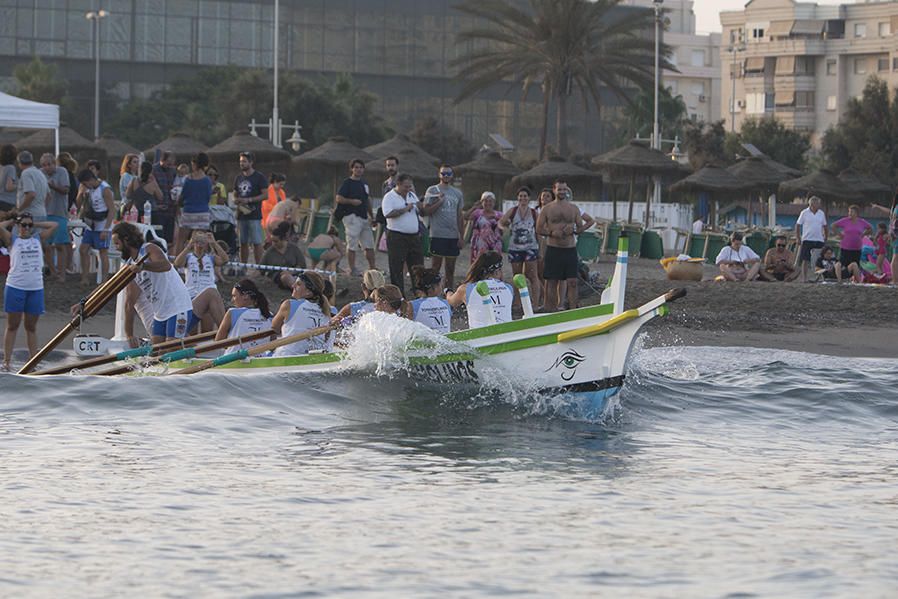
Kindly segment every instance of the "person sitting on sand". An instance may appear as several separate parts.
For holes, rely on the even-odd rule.
[[[397,286],[390,284],[375,289],[372,295],[375,306],[375,311],[393,314],[411,320],[413,316],[411,305],[403,298],[401,290]]]
[[[319,265],[325,270],[336,272],[339,262],[346,252],[346,247],[344,242],[340,239],[339,234],[336,228],[332,226],[326,233],[317,235],[307,246],[307,250],[311,261],[310,268],[314,269],[319,268]]]
[[[877,284],[886,284],[892,281],[892,271],[890,263],[884,260],[881,266],[877,266],[876,259],[876,251],[874,246],[865,245],[862,249],[862,255],[860,263],[853,263],[848,266],[848,270],[851,275],[851,280],[856,283]]]
[[[763,278],[769,281],[794,281],[799,274],[794,265],[795,261],[793,253],[787,249],[787,242],[785,236],[777,236],[774,241],[774,247],[767,250],[765,254],[763,263],[764,267],[759,271],[759,275]]]
[[[819,257],[815,265],[817,274],[822,276],[823,280],[835,280],[838,282],[842,282],[842,274],[843,266],[835,257],[833,249],[826,244],[822,249]]]
[[[253,281],[249,279],[244,279],[235,284],[232,290],[231,297],[234,307],[227,310],[222,320],[215,337],[215,341],[244,336],[272,328],[272,315],[267,297],[261,292]],[[234,345],[224,350],[226,354],[253,347],[268,342],[268,337]]]
[[[38,352],[36,327],[40,316],[44,311],[44,284],[43,277],[44,257],[42,244],[54,234],[58,226],[56,222],[35,222],[31,214],[23,211],[18,217],[0,222],[0,241],[10,249],[10,269],[7,275],[4,293],[4,310],[7,315],[7,320],[4,341],[4,358],[2,370],[9,371],[17,332],[24,315],[24,323],[29,351],[29,358]],[[12,233],[7,228],[14,224],[17,230]],[[38,236],[34,234],[36,228],[42,230]]]
[[[447,300],[440,296],[442,277],[439,270],[434,268],[427,268],[420,266],[413,266],[411,274],[414,288],[421,296],[411,302],[414,320],[438,332],[445,334],[451,331],[451,308]]]
[[[287,337],[320,327],[329,322],[331,318],[330,304],[325,294],[325,279],[316,272],[301,272],[296,276],[292,291],[292,297],[283,301],[272,322],[272,328],[282,337]],[[288,356],[305,354],[310,351],[319,351],[327,348],[327,335],[324,334],[276,348],[274,356]]]
[[[276,267],[305,269],[306,265],[305,257],[299,247],[287,240],[292,227],[289,223],[281,222],[272,233],[272,244],[262,257],[261,264]],[[279,288],[286,290],[291,290],[295,281],[294,275],[288,270],[269,270],[268,275]]]
[[[447,292],[447,299],[450,306],[456,307],[464,303],[467,309],[469,329],[490,325],[488,314],[479,294],[476,290],[478,283],[485,282],[489,288],[492,307],[496,323],[508,322],[512,320],[512,305],[514,298],[514,290],[512,286],[502,280],[502,255],[493,251],[487,251],[480,255],[471,267],[461,285],[453,292]]]
[[[732,234],[730,244],[722,248],[715,261],[719,268],[721,273],[725,280],[734,282],[751,281],[756,279],[760,270],[760,257],[749,247],[743,244],[743,234],[737,231]]]
[[[367,313],[375,310],[375,306],[373,298],[373,292],[377,289],[385,285],[385,277],[379,270],[368,270],[364,272],[362,279],[362,289],[363,299],[358,301],[349,303],[343,306],[332,321],[340,322],[346,318],[357,319]]]

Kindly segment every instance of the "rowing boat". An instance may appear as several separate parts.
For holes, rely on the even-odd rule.
[[[500,372],[538,393],[564,394],[588,413],[600,413],[624,383],[627,361],[638,332],[645,323],[668,312],[667,303],[684,294],[682,290],[672,291],[635,309],[623,310],[628,256],[628,239],[621,237],[612,282],[602,294],[602,304],[553,313],[535,315],[529,318],[449,333],[441,344],[413,341],[403,348],[401,365],[385,369],[383,364],[359,363],[344,351],[284,357],[258,357],[222,360],[215,370],[234,375],[277,373],[332,374],[394,379],[398,377],[415,387],[440,386],[481,386]],[[197,360],[172,362],[169,367],[174,369],[196,365]],[[362,318],[389,316],[372,314]]]

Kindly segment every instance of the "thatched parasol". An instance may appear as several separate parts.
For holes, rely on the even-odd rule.
[[[515,187],[524,185],[536,190],[545,187],[552,187],[553,182],[558,179],[564,179],[571,189],[574,198],[584,199],[597,196],[601,186],[601,177],[598,173],[583,168],[554,155],[547,160],[516,176],[511,179],[511,185]],[[596,186],[596,191],[592,188]]]
[[[0,128],[0,145],[13,144],[18,144],[19,140],[33,133],[34,129],[18,129],[7,127],[5,128]]]
[[[476,158],[469,162],[456,166],[455,171],[462,176],[462,189],[465,196],[472,195],[483,190],[483,186],[497,193],[504,190],[505,186],[511,178],[521,173],[521,169],[512,162],[502,157],[496,150],[480,151]]]
[[[780,194],[801,195],[816,195],[827,201],[855,201],[861,198],[859,193],[846,185],[832,172],[825,169],[821,169],[799,178],[786,181],[779,185]]]
[[[779,169],[776,163],[768,158],[760,156],[752,156],[739,161],[727,168],[730,173],[748,184],[749,189],[748,206],[748,223],[753,222],[753,192],[758,195],[759,203],[764,204],[764,194],[776,192],[780,183],[793,177],[785,172],[785,170],[793,170],[781,164]]]
[[[174,153],[178,162],[188,162],[193,155],[207,150],[207,146],[190,137],[186,133],[178,132],[168,138],[160,142],[154,146],[146,150],[145,154],[151,162],[155,161],[155,153],[157,149],[164,151],[170,151]]]
[[[736,178],[726,169],[709,164],[685,178],[671,185],[669,189],[673,192],[698,191],[703,191],[714,193],[738,192],[746,189],[750,186],[745,182]]]
[[[253,153],[255,160],[253,168],[267,175],[274,171],[286,174],[290,167],[290,153],[273,145],[266,140],[253,135],[247,130],[241,130],[236,132],[230,137],[209,149],[206,153],[219,172],[219,180],[228,185],[239,173],[239,153],[248,151]]]
[[[890,187],[882,183],[871,175],[859,172],[852,168],[848,168],[839,173],[838,179],[848,187],[858,192],[863,196],[872,197],[876,199],[882,199],[888,196],[891,191]]]
[[[333,137],[320,146],[293,158],[292,164],[306,171],[318,167],[328,169],[332,173],[334,206],[335,206],[337,192],[341,178],[347,176],[349,172],[349,162],[354,159],[359,159],[366,163],[372,161],[373,157],[364,150],[352,144],[344,137]],[[333,208],[331,214],[333,218]]]
[[[374,161],[383,162],[388,156],[395,156],[398,158],[403,151],[410,150],[433,166],[439,166],[441,159],[427,152],[422,148],[411,141],[407,135],[400,133],[387,140],[364,148],[367,153],[374,157]],[[399,163],[402,164],[401,158]]]
[[[631,140],[628,144],[606,153],[593,158],[592,163],[602,172],[612,176],[617,174],[629,177],[628,210],[628,222],[632,221],[632,215],[635,185],[637,176],[650,176],[668,174],[677,174],[680,170],[680,165],[662,152],[649,147],[647,141],[639,140]],[[617,221],[617,206],[616,197],[612,194],[612,204],[613,220]],[[646,220],[650,215],[649,206],[648,183],[646,183],[646,195],[647,201]]]
[[[69,152],[79,164],[80,168],[84,168],[88,160],[95,159],[99,161],[101,165],[106,164],[107,155],[104,149],[98,145],[82,136],[68,126],[62,125],[59,130],[59,150]],[[18,150],[27,150],[33,153],[36,162],[42,153],[55,153],[55,138],[53,129],[41,129],[21,139],[15,144]]]
[[[106,151],[107,161],[107,171],[110,176],[120,172],[122,161],[127,154],[139,155],[140,151],[128,144],[108,134],[104,134],[94,142]]]
[[[776,161],[769,157],[763,154],[759,156],[767,165],[793,178],[802,176],[802,171]]]

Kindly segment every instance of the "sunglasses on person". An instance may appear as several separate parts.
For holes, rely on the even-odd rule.
[[[785,244],[781,243],[777,243],[776,246],[778,248],[785,248],[786,246]]]
[[[453,176],[453,171],[442,171],[439,173],[441,177],[449,177]]]
[[[33,228],[34,224],[31,222],[19,222],[18,225],[23,228]]]

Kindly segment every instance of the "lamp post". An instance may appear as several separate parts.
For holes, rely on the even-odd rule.
[[[737,52],[744,49],[740,41],[741,33],[731,29],[730,34],[731,42],[730,51],[732,56],[731,73],[731,105],[730,109],[731,115],[731,125],[730,129],[733,133],[735,129],[736,96],[736,74],[737,62],[736,60]]]
[[[293,134],[286,141],[294,152],[298,153],[301,148],[301,144],[307,141],[301,137],[301,133],[302,127],[297,120],[293,125],[288,125],[280,124],[277,135],[280,140],[284,129],[293,129]],[[258,137],[257,129],[261,128],[265,128],[269,129],[269,141],[274,137],[272,122],[264,123],[257,123],[254,118],[248,123],[249,129],[251,135]],[[281,147],[279,144],[277,147]]]
[[[92,22],[92,29],[94,40],[95,66],[95,88],[94,111],[94,138],[99,139],[99,123],[100,101],[100,53],[99,30],[100,19],[107,17],[111,13],[101,9],[100,10],[87,12],[84,17]]]
[[[273,44],[273,51],[274,55],[273,70],[274,79],[273,86],[273,98],[272,125],[270,131],[270,140],[272,144],[279,148],[281,147],[281,124],[279,116],[278,103],[279,75],[279,0],[274,0],[274,21]]]
[[[660,59],[660,31],[662,22],[663,0],[653,0],[653,5],[655,21],[654,58],[654,99],[652,149],[660,150],[661,146],[659,116]],[[653,179],[654,186],[652,199],[657,205],[661,200],[661,186],[660,177],[656,176]],[[651,223],[650,212],[650,206],[646,206],[645,222],[646,230],[650,227]]]

